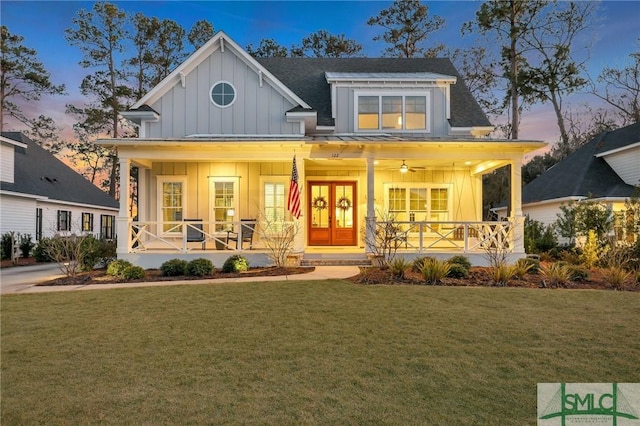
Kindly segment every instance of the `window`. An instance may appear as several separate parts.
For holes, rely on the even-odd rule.
[[[417,184],[388,184],[385,192],[390,214],[398,221],[449,221],[451,208],[450,192],[448,186],[440,185],[426,185],[422,187],[414,186]]]
[[[93,214],[91,213],[84,213],[83,211],[82,216],[82,231],[87,232],[93,232]]]
[[[236,92],[234,87],[230,83],[226,82],[217,82],[211,89],[210,94],[211,100],[216,106],[221,107],[227,107],[232,105],[235,99]]]
[[[35,239],[38,241],[42,239],[43,227],[43,212],[42,208],[36,208],[36,226]]]
[[[236,193],[237,185],[237,178],[218,178],[211,183],[213,211],[215,224],[215,231],[226,231],[232,229],[232,223],[236,218],[237,207],[236,203],[237,197]]]
[[[71,211],[59,210],[57,212],[57,231],[71,231]]]
[[[101,223],[100,228],[101,226],[100,239],[114,239],[115,235],[114,228],[115,216],[111,215],[101,215]]]
[[[265,219],[270,222],[280,223],[285,220],[285,214],[286,210],[285,201],[285,183],[280,183],[266,182],[264,185],[264,209]]]
[[[184,214],[184,208],[186,205],[186,178],[174,176],[158,176],[158,198],[160,201],[158,205],[159,210],[158,215],[158,219],[163,222],[177,222],[182,221]],[[181,233],[181,226],[174,223],[163,223],[162,230],[165,233]]]
[[[386,96],[356,95],[357,101],[357,130],[414,131],[428,131],[427,111],[428,93],[420,96],[398,94]]]

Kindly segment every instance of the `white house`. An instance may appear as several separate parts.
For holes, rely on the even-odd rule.
[[[269,264],[259,230],[272,220],[299,224],[294,250],[305,260],[316,258],[364,258],[371,253],[375,221],[392,218],[401,240],[399,253],[405,257],[467,255],[476,263],[482,263],[484,248],[494,243],[503,245],[514,257],[523,256],[520,171],[523,155],[545,145],[537,141],[489,139],[492,126],[448,59],[346,58],[253,58],[223,32],[218,33],[122,115],[139,127],[139,138],[102,139],[101,144],[118,148],[121,172],[132,166],[139,168],[137,218],[131,217],[129,205],[122,201],[117,219],[118,256],[145,267],[156,267],[169,258],[209,257],[216,265],[238,250],[254,265]],[[505,222],[482,221],[482,175],[507,164],[513,165],[511,201],[514,208]],[[287,208],[294,155],[297,163],[301,216],[293,218]],[[228,239],[228,232],[247,234],[256,230],[244,245]],[[129,174],[121,173],[121,200],[128,200]]]
[[[625,201],[634,196],[640,196],[638,189],[640,185],[640,122],[612,131],[604,132],[598,135],[571,155],[540,175],[523,188],[522,205],[523,212],[531,218],[544,224],[552,224],[557,220],[561,205],[588,199],[611,206],[613,212],[624,221]],[[620,224],[620,231],[625,227]]]
[[[115,238],[115,217],[118,211],[118,202],[96,187],[49,152],[19,132],[3,132],[0,138],[0,156],[1,160],[0,177],[0,233],[15,232],[25,235],[31,235],[34,240],[56,235],[83,234],[92,234],[98,237]]]

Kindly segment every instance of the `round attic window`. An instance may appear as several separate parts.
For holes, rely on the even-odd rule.
[[[227,107],[233,104],[235,100],[236,94],[235,88],[231,84],[227,82],[222,81],[213,85],[210,92],[211,101],[218,107]]]

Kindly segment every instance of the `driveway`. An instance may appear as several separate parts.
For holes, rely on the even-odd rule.
[[[56,263],[47,263],[28,266],[17,266],[0,269],[0,294],[17,293],[21,292],[32,287],[38,283],[56,278],[64,275],[61,272]]]

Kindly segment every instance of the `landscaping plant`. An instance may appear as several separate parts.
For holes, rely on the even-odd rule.
[[[571,272],[568,265],[564,264],[560,262],[550,263],[548,266],[542,266],[540,272],[543,278],[543,286],[555,288],[560,287],[564,287],[572,278]]]
[[[442,279],[446,277],[450,270],[451,266],[448,262],[430,258],[426,258],[424,261],[420,272],[426,284],[433,285],[440,283]]]
[[[186,260],[178,259],[172,259],[163,263],[160,267],[161,272],[163,276],[179,276],[186,275],[186,270],[188,262]]]
[[[222,268],[222,272],[226,273],[246,271],[249,267],[249,263],[247,259],[240,255],[233,255],[227,259],[224,263]]]
[[[122,272],[126,269],[134,265],[126,260],[117,259],[111,262],[110,262],[105,273],[110,276],[122,276]]]
[[[203,258],[199,258],[190,261],[187,265],[187,274],[193,276],[204,276],[211,275],[214,270],[214,266],[212,262],[208,259]]]

